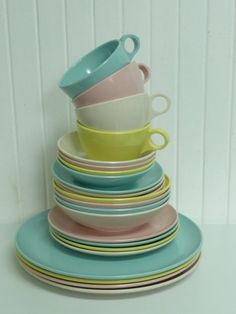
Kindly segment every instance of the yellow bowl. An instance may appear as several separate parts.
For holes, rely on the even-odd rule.
[[[102,170],[94,170],[76,166],[66,161],[60,156],[58,155],[57,157],[59,161],[67,167],[71,169],[76,171],[93,175],[112,176],[116,175],[118,176],[123,175],[136,173],[146,169],[150,167],[154,164],[155,160],[153,160],[147,164],[139,167],[127,170],[120,170],[116,171],[106,170],[108,171]]]

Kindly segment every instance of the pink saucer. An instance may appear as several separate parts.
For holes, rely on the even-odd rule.
[[[83,240],[97,242],[106,242],[111,243],[126,242],[130,242],[143,240],[160,235],[165,232],[169,230],[177,223],[178,215],[176,210],[169,204],[159,210],[156,215],[154,219],[150,222],[143,225],[138,228],[122,233],[116,234],[110,234],[90,228],[75,222],[66,215],[57,207],[53,208],[48,215],[48,221],[50,225],[57,231],[70,237],[77,238]]]

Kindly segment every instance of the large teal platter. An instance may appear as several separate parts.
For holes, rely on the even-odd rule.
[[[185,216],[180,214],[179,217],[180,230],[176,238],[168,245],[160,249],[135,256],[125,256],[115,257],[90,255],[70,250],[55,242],[49,235],[49,229],[47,220],[48,210],[36,215],[24,223],[17,232],[16,239],[16,248],[23,257],[35,265],[52,272],[76,278],[99,279],[107,280],[135,278],[153,275],[175,268],[192,258],[200,249],[202,241],[202,236],[200,231],[196,224]]]

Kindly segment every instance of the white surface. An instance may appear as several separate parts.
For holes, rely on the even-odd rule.
[[[173,313],[178,314],[236,314],[236,300],[235,296],[236,286],[236,277],[235,273],[236,257],[235,253],[236,241],[236,226],[210,225],[204,225],[202,228],[204,238],[202,258],[199,267],[188,277],[182,281],[171,286],[150,292],[136,294],[128,296],[92,296],[65,291],[61,289],[50,287],[33,278],[24,272],[17,263],[14,257],[14,237],[17,225],[2,225],[0,228],[1,241],[0,246],[0,285],[1,307],[2,312],[6,314],[11,314],[15,313],[20,314],[32,313],[36,314],[67,313],[83,313],[90,314],[94,313],[113,314],[128,313],[132,314],[155,313],[169,314]]]
[[[122,33],[135,33],[140,36],[141,48],[135,60],[151,66],[152,74],[147,90],[153,93],[162,92],[171,98],[172,106],[169,112],[155,119],[153,126],[163,128],[170,133],[171,143],[157,157],[173,181],[172,203],[198,222],[203,221],[207,223],[236,223],[236,162],[236,103],[235,98],[236,86],[235,82],[236,64],[236,27],[235,0],[216,1],[210,0],[66,0],[0,0],[0,55],[0,128],[1,142],[0,167],[0,222],[12,222],[22,220],[33,213],[51,206],[52,202],[51,176],[50,167],[56,155],[56,141],[63,134],[75,128],[75,115],[70,102],[57,86],[57,82],[66,68],[95,46],[113,38],[119,38]]]

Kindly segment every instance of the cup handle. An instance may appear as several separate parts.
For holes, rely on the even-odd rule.
[[[169,142],[169,136],[167,132],[162,129],[156,128],[157,129],[152,129],[148,130],[149,138],[147,142],[144,146],[141,153],[143,154],[144,153],[152,151],[156,151],[161,150],[166,147]],[[158,134],[162,136],[164,141],[163,144],[158,145],[154,144],[152,140],[151,139],[151,135],[153,135],[154,134]]]
[[[136,35],[132,34],[125,34],[127,35],[123,35],[120,39],[121,44],[122,44],[124,49],[128,55],[130,59],[131,61],[132,59],[139,49],[140,47],[140,41],[138,37]],[[133,51],[129,52],[127,51],[125,47],[125,42],[127,38],[128,40],[128,38],[132,40],[133,41],[134,47]]]
[[[144,83],[146,83],[150,78],[151,72],[150,68],[146,65],[141,63],[139,63],[138,66],[141,71],[142,71],[144,78]]]
[[[151,110],[151,117],[153,118],[159,115],[163,114],[168,111],[171,105],[171,101],[168,97],[163,94],[154,94],[150,96],[150,99],[151,103],[157,98],[161,98],[165,99],[166,103],[164,109],[160,111],[155,110],[152,105]]]

